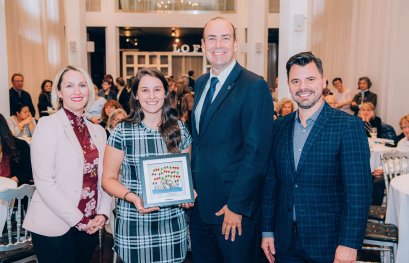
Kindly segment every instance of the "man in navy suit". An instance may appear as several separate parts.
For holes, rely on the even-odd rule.
[[[224,18],[218,17],[209,21],[204,28],[202,43],[205,54],[211,65],[211,71],[197,79],[195,87],[195,100],[192,119],[192,166],[194,185],[198,195],[191,215],[190,228],[193,258],[193,262],[254,262],[258,260],[260,237],[259,223],[261,207],[262,184],[268,164],[272,139],[273,104],[266,82],[259,76],[240,66],[235,59],[237,44],[234,26]]]
[[[323,99],[322,92],[325,87],[326,79],[324,75],[321,60],[308,51],[292,56],[286,64],[289,89],[293,99],[298,105],[298,110],[282,119],[277,120],[274,126],[271,160],[265,182],[262,209],[262,248],[269,261],[286,262],[356,262],[357,249],[361,248],[366,226],[367,216],[371,200],[371,187],[370,156],[368,142],[362,123],[359,119],[344,112],[331,108]]]

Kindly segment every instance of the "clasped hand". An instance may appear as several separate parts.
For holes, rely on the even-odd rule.
[[[225,240],[228,240],[230,235],[230,237],[231,241],[235,241],[236,235],[236,231],[240,237],[242,234],[242,226],[241,224],[242,220],[242,216],[233,212],[225,205],[223,208],[218,211],[215,215],[218,216],[224,215],[224,219],[222,227],[222,233],[225,237]]]
[[[93,234],[104,227],[106,219],[105,218],[103,215],[96,215],[94,219],[89,220],[87,224],[79,223],[78,224],[76,227],[77,229],[81,231],[85,231],[88,234]]]

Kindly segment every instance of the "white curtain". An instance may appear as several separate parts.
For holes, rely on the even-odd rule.
[[[45,79],[49,79],[53,80],[57,72],[66,62],[64,31],[63,2],[58,0],[15,0],[11,1],[5,1],[7,38],[8,60],[8,69],[10,76],[14,73],[23,73],[25,82],[24,89],[29,92],[31,96],[38,115],[38,110],[37,106],[41,83]]]
[[[372,91],[378,94],[377,115],[385,122],[394,126],[397,132],[400,133],[399,122],[400,117],[409,113],[409,74],[408,70],[409,54],[409,17],[406,13],[409,9],[409,0],[404,0],[312,0],[310,14],[310,46],[312,51],[322,58],[325,72],[332,87],[331,82],[334,77],[341,77],[346,86],[357,92],[357,84],[359,77],[367,76],[373,81]]]

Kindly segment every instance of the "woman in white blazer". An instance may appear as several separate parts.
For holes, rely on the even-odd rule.
[[[88,121],[83,115],[86,107],[92,104],[94,97],[92,81],[86,72],[80,68],[67,66],[58,73],[55,79],[51,95],[55,108],[59,109],[57,113],[40,119],[32,139],[31,148],[31,159],[36,190],[30,204],[23,227],[32,232],[33,245],[39,262],[90,262],[99,237],[97,231],[103,227],[110,214],[111,198],[101,187],[102,166],[103,156],[106,140],[106,134],[103,128]]]

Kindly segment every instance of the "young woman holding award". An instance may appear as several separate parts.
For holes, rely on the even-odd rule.
[[[116,220],[114,248],[124,262],[184,262],[187,250],[187,229],[184,208],[189,208],[194,204],[184,204],[180,206],[171,206],[144,208],[142,197],[142,187],[140,169],[140,157],[157,156],[180,153],[190,153],[191,136],[183,123],[177,119],[177,112],[170,104],[166,95],[168,88],[167,82],[161,72],[153,68],[146,68],[139,71],[132,86],[131,112],[128,118],[118,124],[108,141],[105,154],[103,179],[102,186],[109,193],[118,198],[116,213]],[[118,175],[122,170],[120,181]]]

